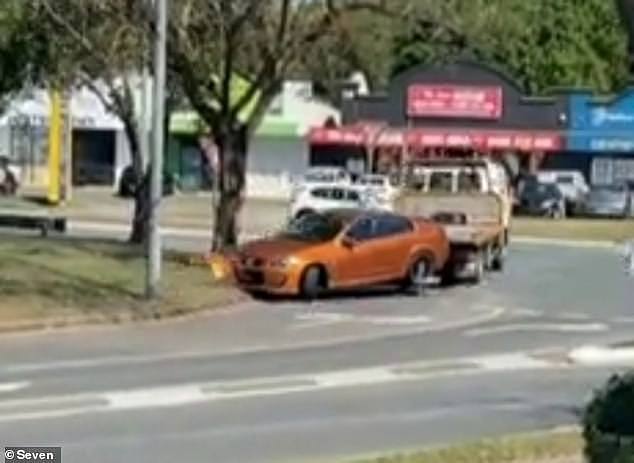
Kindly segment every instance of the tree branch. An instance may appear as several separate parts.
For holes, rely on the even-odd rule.
[[[262,90],[266,85],[267,80],[273,82],[277,81],[279,77],[276,69],[280,60],[289,24],[290,8],[291,0],[283,0],[280,12],[280,20],[276,34],[272,52],[268,51],[262,58],[264,62],[260,71],[245,92],[232,108],[231,117],[235,120],[243,109],[250,103],[260,90],[260,98],[264,97]]]

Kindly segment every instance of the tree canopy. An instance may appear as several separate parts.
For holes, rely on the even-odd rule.
[[[27,4],[20,0],[1,0],[0,5],[0,110],[11,94],[20,90],[30,82],[35,83],[41,75],[40,71],[47,61],[46,49],[41,38],[41,31],[36,27],[37,23],[32,11]]]
[[[588,86],[600,91],[609,92],[620,88],[628,81],[627,35],[620,21],[616,3],[604,0],[448,0],[444,2],[421,0],[417,5],[416,12],[405,22],[405,26],[394,40],[394,73],[415,64],[437,62],[459,56],[471,56],[483,61],[501,66],[508,70],[529,93],[542,92],[554,86]]]

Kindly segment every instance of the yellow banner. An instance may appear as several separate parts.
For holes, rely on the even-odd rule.
[[[51,110],[49,126],[49,152],[48,161],[49,179],[47,199],[50,204],[58,204],[61,199],[61,178],[62,130],[62,99],[60,91],[51,91]]]

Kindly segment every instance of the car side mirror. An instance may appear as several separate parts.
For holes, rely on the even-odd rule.
[[[355,247],[356,243],[356,241],[352,238],[348,236],[344,236],[341,240],[341,245],[346,248],[349,249],[351,249]]]

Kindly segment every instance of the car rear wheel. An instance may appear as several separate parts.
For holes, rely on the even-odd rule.
[[[403,286],[405,290],[413,291],[417,294],[421,294],[425,291],[429,277],[432,272],[431,260],[427,257],[422,256],[413,260],[408,269],[408,273]]]
[[[301,296],[309,300],[313,300],[319,297],[325,290],[327,286],[325,273],[319,266],[310,266],[305,271],[301,279],[300,288]]]
[[[314,213],[312,210],[308,209],[302,209],[295,215],[295,219],[299,219],[307,215]]]

